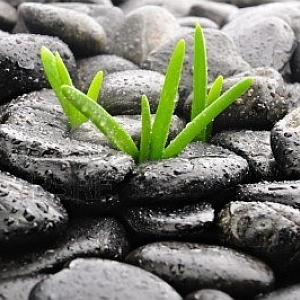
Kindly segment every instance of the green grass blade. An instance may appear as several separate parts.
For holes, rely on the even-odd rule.
[[[139,152],[134,142],[131,137],[128,133],[107,111],[97,103],[86,95],[73,87],[64,85],[62,87],[62,91],[64,95],[70,102],[77,109],[95,124],[95,125],[107,138],[115,147],[131,156],[137,162],[139,157]]]
[[[202,29],[198,23],[195,28],[194,39],[194,53],[193,88],[193,97],[191,113],[191,121],[200,113],[205,109],[205,105],[207,90],[207,61],[206,54],[205,41]]]
[[[43,46],[41,49],[41,59],[46,77],[48,80],[54,92],[60,103],[64,113],[67,116],[68,120],[72,127],[78,126],[87,121],[87,119],[73,106],[66,100],[61,90],[61,87],[64,81],[67,85],[72,84],[68,71],[64,64],[59,55],[54,56],[50,50]]]
[[[243,94],[251,85],[253,81],[253,78],[245,78],[236,84],[228,90],[217,99],[188,124],[168,146],[165,150],[163,154],[163,158],[167,158],[176,156],[194,139],[198,132],[202,130],[217,116],[233,102]]]
[[[103,80],[103,71],[99,71],[95,76],[92,81],[89,87],[87,94],[88,97],[92,99],[96,102],[98,101],[98,99],[102,84]]]
[[[157,110],[155,119],[153,123],[150,144],[150,159],[160,159],[162,155],[163,150],[165,147],[169,131],[172,116],[175,109],[179,83],[182,68],[185,54],[185,40],[180,40],[177,44],[171,57],[166,74],[165,80],[163,85]]]
[[[216,99],[220,97],[222,91],[223,83],[223,78],[221,75],[216,78],[211,87],[207,97],[206,100],[206,107],[212,104]],[[203,141],[207,141],[211,135],[212,130],[213,126],[213,119],[206,127]]]
[[[73,86],[73,84],[69,73],[59,53],[57,52],[55,52],[55,58],[56,64],[61,80],[61,85],[68,85]]]
[[[150,107],[148,99],[146,95],[142,95],[141,106],[141,115],[142,127],[141,131],[140,148],[139,161],[140,163],[149,160],[150,148],[151,127],[151,116]]]

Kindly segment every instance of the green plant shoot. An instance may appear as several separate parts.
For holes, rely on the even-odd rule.
[[[61,88],[64,95],[76,109],[86,116],[90,121],[94,123],[97,128],[104,134],[113,145],[115,147],[131,156],[136,161],[138,161],[139,155],[139,151],[137,147],[129,134],[104,108],[92,99],[72,86],[67,85],[63,85]]]
[[[198,134],[199,130],[203,130],[207,124],[208,124],[218,115],[224,110],[233,102],[245,92],[251,85],[253,81],[253,78],[245,78],[236,84],[215,100],[212,104],[208,106],[197,116],[190,122],[186,126],[170,143],[166,149],[164,150],[162,158],[168,158],[177,156],[195,137]]]
[[[177,44],[170,59],[166,74],[165,80],[163,85],[155,118],[152,126],[152,130],[150,142],[150,159],[154,160],[156,159],[160,159],[161,157],[167,141],[171,119],[175,109],[177,98],[179,82],[185,54],[185,40],[180,40]]]

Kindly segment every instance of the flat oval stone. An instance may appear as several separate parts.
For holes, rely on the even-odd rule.
[[[240,249],[259,257],[271,266],[276,273],[282,276],[289,276],[293,270],[298,270],[300,263],[300,253],[299,249],[300,231],[299,221],[300,217],[300,212],[299,210],[283,204],[270,202],[231,202],[223,208],[219,215],[218,222],[221,232],[221,239],[224,245]]]
[[[139,164],[134,168],[132,176],[128,176],[121,189],[121,193],[126,199],[126,201],[131,202],[147,204],[154,203],[172,203],[200,199],[221,191],[226,187],[232,186],[238,183],[248,173],[248,164],[246,160],[230,151],[220,147],[200,142],[201,143],[191,143],[186,148],[177,158],[173,158],[157,161],[151,161]]]
[[[300,295],[300,285],[298,284],[293,284],[295,285],[291,285],[284,288],[281,288],[275,291],[268,293],[262,296],[257,298],[257,300],[295,300],[299,299]]]
[[[276,123],[271,132],[271,145],[274,155],[276,162],[277,162],[286,178],[287,179],[300,179],[300,141],[300,120],[299,115],[300,111],[300,107],[296,108],[288,114],[281,120]]]
[[[139,240],[145,240],[180,239],[207,240],[211,240],[216,237],[216,233],[213,232],[214,218],[214,210],[210,204],[206,202],[202,202],[200,203],[181,205],[150,206],[134,207],[127,209],[123,214],[123,218],[133,237]]]
[[[112,115],[122,115],[126,114],[131,115],[141,113],[141,98],[143,94],[147,95],[152,113],[155,113],[160,95],[160,93],[165,77],[161,74],[157,72],[146,70],[130,70],[126,71],[122,71],[109,74],[104,78],[98,103],[102,106]]]
[[[80,257],[97,257],[115,260],[122,260],[129,252],[131,248],[128,239],[127,232],[121,222],[113,218],[104,217],[90,218],[73,218],[68,228],[61,237],[54,242],[50,247],[38,247],[34,250],[17,253],[6,253],[6,255],[1,255],[0,260],[0,281],[20,276],[31,276],[34,274],[39,274],[44,273],[48,274],[56,272],[64,265],[74,259]]]
[[[125,262],[138,266],[148,271],[153,273],[168,282],[184,295],[203,288],[212,288],[221,290],[228,293],[234,297],[242,299],[254,297],[258,293],[269,291],[272,287],[274,283],[274,275],[272,271],[266,264],[255,258],[232,249],[219,246],[179,242],[165,241],[145,245],[134,250],[125,258]]]
[[[150,52],[159,47],[171,38],[175,36],[176,32],[180,30],[180,27],[175,17],[164,8],[156,6],[145,6],[135,9],[126,15],[124,23],[117,30],[115,34],[114,53],[131,61],[139,65],[142,63]],[[154,14],[156,18],[153,18]]]
[[[78,57],[85,57],[102,53],[105,50],[106,36],[105,32],[100,24],[93,18],[84,13],[79,12],[72,10],[45,4],[33,3],[24,3],[19,6],[19,14],[25,24],[26,28],[32,33],[56,36],[69,45],[74,54]]]
[[[76,80],[75,64],[76,65],[74,57],[67,45],[57,38],[46,36],[30,34],[8,34],[1,37],[0,54],[0,103],[2,104],[20,95],[49,86],[49,84],[45,77],[40,58],[40,50],[42,46],[45,46],[52,51],[58,51],[72,75],[74,73],[74,80]]]
[[[254,181],[269,180],[269,181],[281,179],[282,177],[281,171],[276,162],[271,148],[270,139],[270,131],[256,131],[242,130],[240,131],[223,131],[214,135],[211,140],[212,143],[219,145],[232,151],[246,159],[249,165],[249,180]]]
[[[36,284],[44,278],[47,276],[43,274],[44,275],[40,275],[21,277],[11,278],[0,282],[0,299],[11,300],[28,300],[29,295],[31,290],[35,285]]]
[[[286,180],[284,181],[262,182],[257,183],[243,184],[237,185],[234,189],[235,196],[234,197],[235,201],[243,201],[252,202],[256,201],[263,202],[273,202],[288,205],[295,208],[300,209],[300,201],[299,197],[300,191],[300,181],[290,181]]]
[[[236,6],[229,3],[216,2],[212,1],[203,1],[199,2],[195,1],[192,5],[189,11],[189,15],[192,16],[206,17],[210,19],[216,23],[221,27],[227,22],[230,15],[235,13],[239,10]]]
[[[0,29],[6,31],[11,31],[16,23],[17,21],[17,10],[11,4],[4,1],[1,1],[0,4]]]
[[[233,300],[233,298],[228,295],[228,294],[218,290],[212,289],[204,289],[191,293],[185,297],[185,300]]]
[[[35,287],[31,292],[29,300],[43,300],[51,297],[59,300],[72,299],[76,300],[83,299],[96,300],[101,299],[114,300],[129,299],[136,300],[140,299],[151,300],[182,300],[181,296],[170,286],[165,282],[156,276],[139,268],[119,262],[109,260],[95,259],[76,259],[70,263],[69,267],[64,269],[39,283]]]
[[[96,73],[100,70],[104,72],[104,78],[111,73],[122,71],[133,70],[139,69],[139,67],[130,61],[118,56],[114,55],[103,54],[77,60],[79,83],[80,90],[81,90],[86,92],[92,80]]]
[[[0,128],[0,142],[1,164],[2,168],[11,170],[14,174],[27,180],[41,185],[47,190],[59,195],[68,209],[83,211],[103,212],[120,209],[120,200],[117,187],[131,171],[134,163],[131,157],[119,151],[96,144],[70,139],[68,125],[55,96],[51,90],[44,90],[26,95],[17,99],[4,109],[2,115],[5,120]]]
[[[245,129],[258,130],[271,130],[277,121],[281,120],[286,114],[288,105],[283,93],[283,83],[279,83],[276,78],[271,78],[268,76],[253,76],[254,80],[250,88],[240,97],[221,113],[214,121],[214,131]],[[224,80],[223,93],[235,84],[246,77],[251,76],[251,74],[247,75],[242,74]]]
[[[269,17],[264,17],[256,18],[246,26],[237,26],[233,29],[229,30],[225,27],[224,31],[231,36],[231,37],[237,44],[240,50],[242,57],[253,67],[272,67],[281,72],[290,60],[295,47],[295,35],[290,25],[281,18],[267,16]],[[282,45],[279,48],[278,45]]]
[[[0,252],[13,251],[17,250],[20,245],[23,248],[31,247],[35,244],[42,244],[58,236],[66,227],[68,220],[68,215],[65,209],[60,202],[60,200],[44,190],[39,186],[30,184],[27,182],[5,173],[0,172],[0,241],[1,247]]]

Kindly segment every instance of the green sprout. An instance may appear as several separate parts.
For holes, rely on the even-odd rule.
[[[191,114],[191,120],[181,132],[167,145],[167,140],[171,123],[178,97],[178,90],[185,54],[185,40],[180,40],[176,45],[170,59],[153,123],[151,124],[150,107],[147,96],[143,95],[141,99],[141,133],[139,149],[128,132],[101,106],[96,102],[102,85],[103,73],[98,72],[92,82],[86,95],[74,87],[67,70],[58,53],[54,55],[44,46],[41,50],[41,57],[46,75],[72,127],[80,125],[89,120],[103,133],[114,147],[126,153],[139,163],[149,160],[156,160],[175,157],[193,140],[199,140],[204,141],[208,139],[211,133],[213,120],[251,86],[253,79],[249,77],[240,81],[221,95],[223,80],[222,76],[217,77],[207,94],[207,66],[205,42],[201,27],[196,24],[194,44],[194,70],[193,85],[194,93]]]

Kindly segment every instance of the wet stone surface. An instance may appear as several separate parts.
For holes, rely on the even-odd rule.
[[[99,23],[93,18],[83,13],[68,9],[37,3],[23,3],[18,10],[20,16],[30,33],[56,36],[69,45],[76,57],[84,57],[103,53],[105,49],[106,37],[105,31]]]
[[[184,295],[203,288],[215,288],[228,293],[234,297],[245,299],[250,298],[259,293],[267,291],[271,289],[274,283],[274,276],[272,271],[267,265],[256,259],[250,256],[231,249],[218,246],[199,244],[194,243],[170,242],[165,241],[145,245],[132,251],[126,258],[125,262],[138,266],[159,276],[168,282]]]
[[[111,73],[104,78],[103,84],[101,90],[101,94],[98,101],[111,115],[122,115],[126,114],[131,115],[136,114],[140,114],[141,110],[140,106],[141,102],[141,98],[143,94],[147,95],[152,113],[155,113],[164,79],[164,75],[157,72],[145,70],[129,70]]]
[[[282,171],[287,178],[294,179],[300,179],[300,143],[299,139],[300,135],[300,121],[299,116],[300,108],[298,107],[285,116],[284,118],[276,123],[271,132],[271,144],[275,159],[279,165]]]
[[[23,96],[12,103],[1,112],[5,123],[0,126],[0,152],[2,156],[1,163],[2,168],[11,170],[14,174],[35,183],[40,184],[46,189],[58,195],[70,209],[88,210],[94,212],[104,212],[118,209],[120,203],[116,188],[131,170],[133,166],[132,159],[119,151],[96,144],[74,140],[68,137],[68,127],[55,98],[52,91],[47,90]]]
[[[218,192],[225,188],[236,184],[241,181],[248,171],[248,164],[246,160],[230,151],[224,148],[204,143],[191,143],[177,158],[173,158],[166,160],[145,162],[136,166],[133,171],[133,175],[125,182],[121,192],[128,202],[143,203],[173,203],[178,202],[183,203],[189,200],[195,200],[200,199]]]
[[[58,198],[56,198],[51,194],[44,191],[40,186],[32,185],[25,181],[5,173],[0,172],[0,242],[1,246],[0,253],[8,251],[14,251],[19,247],[26,248],[43,243],[57,237],[63,231],[64,231],[68,221],[68,214]]]
[[[268,180],[270,181],[282,178],[281,170],[276,162],[271,148],[270,139],[270,131],[254,131],[244,130],[242,131],[223,131],[214,135],[211,141],[213,143],[219,145],[232,151],[246,159],[248,162],[250,171],[248,176],[250,181],[255,181]]]
[[[221,239],[224,245],[231,247],[239,248],[241,251],[245,251],[259,257],[269,264],[279,276],[288,276],[299,267],[300,261],[299,241],[300,239],[300,228],[299,223],[300,211],[292,207],[280,203],[266,202],[242,202],[238,201],[229,203],[220,213],[218,223],[221,230]]]
[[[0,103],[2,104],[18,96],[44,87],[48,87],[49,85],[45,78],[39,55],[41,46],[45,46],[52,51],[58,51],[65,62],[70,72],[74,73],[75,67],[75,62],[74,57],[68,46],[59,39],[48,36],[24,34],[17,34],[13,35],[7,35],[1,36],[0,55]]]
[[[61,300],[69,298],[76,300],[87,298],[91,300],[106,299],[129,299],[136,300],[140,299],[159,300],[179,300],[183,298],[170,286],[162,280],[156,276],[139,268],[119,262],[109,260],[93,259],[78,259],[71,262],[69,267],[42,281],[31,291],[30,300],[41,300],[49,298],[50,296],[56,299]]]
[[[32,274],[42,274],[56,272],[67,263],[76,258],[81,257],[97,257],[115,260],[121,260],[130,252],[130,245],[127,237],[127,233],[121,223],[117,220],[113,218],[87,218],[83,219],[73,219],[70,225],[61,237],[54,242],[50,247],[40,247],[33,251],[22,252],[15,254],[8,253],[0,257],[0,280],[4,280],[18,276],[28,276]]]
[[[191,293],[185,297],[185,300],[233,300],[233,298],[228,295],[228,294],[218,290],[210,289],[204,289]]]
[[[165,206],[139,206],[128,209],[123,213],[124,222],[126,223],[134,241],[145,241],[167,239],[177,239],[201,241],[206,241],[216,239],[217,234],[214,230],[214,211],[210,203],[204,202],[199,203],[189,204],[178,206],[171,205]]]

